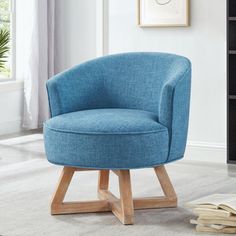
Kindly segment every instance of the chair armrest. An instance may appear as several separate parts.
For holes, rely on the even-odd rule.
[[[94,66],[94,61],[90,61],[72,68],[55,76],[47,81],[47,88],[48,96],[50,111],[52,117],[62,114],[82,110],[96,108],[100,106],[100,102],[103,93],[101,83],[102,85],[102,79],[101,72],[98,67]]]
[[[77,83],[75,80],[75,74],[73,77],[71,74],[72,72],[73,71],[69,70],[67,71],[59,74],[53,77],[49,80],[48,80],[46,85],[47,89],[49,104],[50,112],[52,117],[69,112],[76,111],[76,104],[75,100],[76,94],[74,94],[73,90],[74,86],[75,88]]]
[[[173,160],[182,158],[184,154],[185,150],[187,137],[189,116],[190,97],[191,83],[191,65],[185,72],[182,76],[175,77],[167,81],[163,87],[162,92],[160,108],[159,117],[159,122],[167,127],[169,132],[170,142],[169,147],[170,145],[169,152],[168,161],[173,161]]]

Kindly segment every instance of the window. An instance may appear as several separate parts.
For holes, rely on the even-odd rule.
[[[15,25],[14,18],[15,20],[14,11],[14,1],[16,0],[0,0],[0,81],[4,81],[15,78],[14,77],[14,67],[15,55],[14,51],[15,47]]]

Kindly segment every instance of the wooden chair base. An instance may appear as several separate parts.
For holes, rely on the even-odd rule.
[[[138,198],[132,198],[132,194],[130,176],[130,170],[124,170],[112,171],[117,175],[119,179],[120,199],[115,196],[108,190],[109,182],[109,170],[99,170],[98,191],[98,197],[100,200],[91,201],[75,202],[63,202],[70,183],[72,179],[73,175],[75,171],[79,171],[92,170],[90,169],[84,169],[68,167],[64,167],[55,193],[52,200],[51,207],[51,215],[70,214],[81,213],[100,212],[104,212],[111,211],[124,225],[133,224],[134,216],[134,209],[162,208],[177,207],[177,197],[164,166],[154,167],[155,171],[160,183],[165,196],[158,197]]]

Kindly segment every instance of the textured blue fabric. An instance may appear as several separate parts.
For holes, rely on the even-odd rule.
[[[91,110],[87,110],[76,112],[69,113],[57,116],[47,121],[45,125],[49,128],[60,131],[65,132],[81,133],[92,134],[128,134],[156,132],[163,131],[167,131],[167,128],[159,124],[157,116],[153,113],[140,110],[128,109],[95,109]]]
[[[47,86],[51,114],[53,118],[45,124],[45,144],[48,160],[54,163],[65,165],[106,168],[112,169],[138,168],[161,164],[182,158],[185,150],[188,125],[191,78],[191,65],[188,59],[176,55],[161,53],[128,53],[108,56],[84,63],[58,75],[48,81]],[[163,132],[142,134],[148,130],[155,130],[153,122],[160,127],[166,127],[169,133]],[[61,154],[56,150],[63,142],[67,142],[67,148],[61,150]],[[138,112],[139,109],[141,113],[134,117],[132,111]],[[97,149],[98,144],[103,143],[101,149]],[[62,154],[65,158],[66,162],[61,162]],[[79,153],[71,157],[70,153]],[[93,142],[95,148],[90,150]],[[109,145],[109,139],[114,145]],[[54,151],[59,156],[53,155]],[[126,131],[129,135],[123,135]],[[91,118],[87,119],[88,113]],[[122,110],[127,109],[127,113]],[[167,142],[168,146],[166,151]]]
[[[50,162],[65,165],[104,169],[104,168],[121,169],[139,168],[143,167],[144,160],[146,166],[152,166],[166,161],[168,155],[169,145],[168,129],[157,122],[157,116],[153,113],[139,110],[123,109],[94,109],[69,113],[57,116],[45,123],[44,129],[46,153]]]

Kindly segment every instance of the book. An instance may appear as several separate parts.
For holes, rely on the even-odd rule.
[[[196,227],[196,231],[198,232],[202,232],[217,233],[235,234],[236,234],[236,227],[226,227],[222,229],[216,229],[206,226],[201,225],[197,225]]]
[[[198,222],[199,221],[195,219],[191,219],[190,222],[190,224],[196,225],[200,225],[210,227],[214,229],[219,229],[217,230],[222,229],[226,227],[228,226],[220,225],[213,224],[209,224],[205,225],[207,224],[202,224]]]
[[[231,221],[235,221],[236,223],[236,216],[233,215],[228,217],[221,217],[213,215],[208,215],[203,214],[199,215],[198,219],[205,219],[218,220],[222,220],[226,219]]]
[[[236,214],[236,194],[212,194],[214,195],[207,196],[191,202],[186,204],[187,207],[192,208],[199,208],[203,209],[205,208],[214,210],[221,209],[233,214]]]
[[[207,225],[216,224],[220,225],[229,226],[236,227],[236,221],[232,221],[225,219],[216,220],[208,219],[197,219],[197,222],[201,224]]]
[[[191,224],[196,225],[196,232],[215,233],[219,233],[236,234],[236,194],[213,194],[188,203],[186,205],[187,207],[192,209],[193,213],[199,217],[196,219],[191,219],[190,222]]]
[[[208,216],[212,217],[214,216],[218,217],[227,218],[231,216],[232,214],[230,212],[220,209],[214,209],[200,208],[196,208],[192,210],[195,215],[202,216]]]

